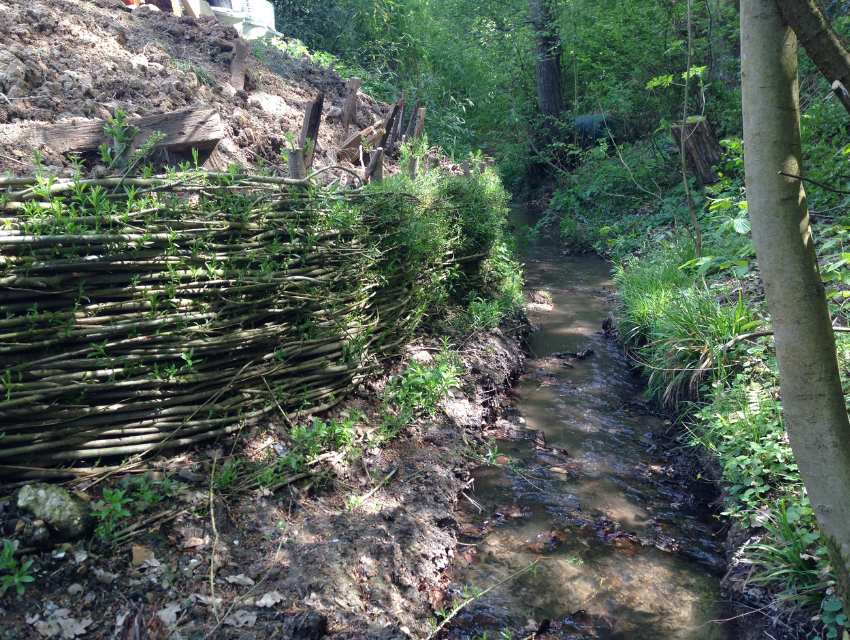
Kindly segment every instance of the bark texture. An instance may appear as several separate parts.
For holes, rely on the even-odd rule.
[[[801,176],[802,170],[797,63],[797,39],[783,17],[776,0],[741,0],[742,76],[746,185],[754,243],[774,330],[784,417],[791,444],[817,519],[827,540],[841,595],[850,603],[850,425],[842,391],[833,332],[824,289],[819,273],[802,182],[778,175],[780,171]]]
[[[540,112],[545,117],[558,118],[565,109],[561,80],[561,73],[558,53],[559,43],[555,30],[555,26],[548,5],[548,0],[529,0],[532,28],[535,34],[536,42],[536,79]]]
[[[807,53],[824,77],[831,83],[837,81],[850,90],[850,51],[841,38],[834,30],[816,0],[777,0],[780,10],[788,25],[793,29]],[[850,95],[838,89],[836,93],[845,108],[850,112]]]

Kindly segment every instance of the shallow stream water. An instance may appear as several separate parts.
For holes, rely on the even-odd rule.
[[[496,440],[501,467],[489,465],[474,472],[474,490],[461,500],[461,545],[454,569],[454,584],[489,588],[537,560],[536,576],[526,572],[493,590],[458,615],[453,636],[500,638],[510,629],[513,638],[525,638],[539,629],[541,638],[595,638],[625,640],[702,640],[735,638],[732,631],[711,621],[729,617],[720,602],[721,537],[709,503],[712,497],[707,484],[681,471],[688,466],[688,452],[679,446],[669,423],[644,404],[642,380],[632,373],[616,342],[601,335],[602,323],[613,310],[611,265],[596,257],[568,257],[554,241],[545,240],[522,249],[528,292],[545,291],[552,297],[551,311],[535,305],[528,313],[532,324],[540,326],[528,341],[531,353],[507,419],[518,427],[542,431],[546,442]],[[528,212],[516,209],[514,224],[519,228],[533,223]],[[586,349],[594,353],[582,359],[569,356]]]

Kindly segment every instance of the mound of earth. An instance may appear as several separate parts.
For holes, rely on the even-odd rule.
[[[346,136],[341,123],[347,83],[335,72],[315,64],[306,56],[295,59],[277,48],[258,42],[248,42],[246,87],[238,92],[230,84],[232,51],[239,37],[234,28],[211,17],[178,17],[172,14],[128,9],[118,0],[29,0],[25,3],[0,0],[0,130],[10,131],[37,123],[75,123],[76,119],[107,119],[120,109],[130,117],[161,114],[186,109],[217,109],[227,132],[216,148],[226,164],[241,163],[250,170],[263,166],[285,173],[285,163],[280,155],[288,133],[300,136],[306,104],[324,92],[324,110],[313,167],[336,164],[336,152]],[[29,176],[33,171],[33,148],[23,146],[0,148],[0,172]],[[355,120],[348,134],[383,120],[391,107],[360,93]],[[47,147],[41,147],[42,162],[65,176],[74,172],[69,159]],[[89,171],[97,170],[97,157],[90,157],[86,166]],[[398,168],[389,160],[384,171],[393,174]]]

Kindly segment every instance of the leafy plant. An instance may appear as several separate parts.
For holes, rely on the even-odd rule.
[[[14,541],[4,540],[2,552],[0,552],[0,572],[5,574],[0,576],[0,596],[4,595],[8,589],[14,588],[19,596],[25,593],[25,584],[34,582],[35,578],[32,574],[31,567],[34,561],[29,560],[20,565],[15,557],[15,554],[19,545],[19,541]]]
[[[133,502],[131,497],[126,496],[127,490],[123,489],[108,489],[103,490],[103,499],[96,503],[92,515],[101,520],[95,528],[95,536],[100,539],[106,541],[112,540],[121,522],[126,518],[131,517],[131,512],[124,506]]]

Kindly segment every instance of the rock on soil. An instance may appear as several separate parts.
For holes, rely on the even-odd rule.
[[[91,532],[94,524],[90,505],[61,487],[48,484],[35,484],[22,487],[17,496],[17,505],[18,509],[33,516],[42,521],[55,531],[57,540],[73,540],[81,538]]]

